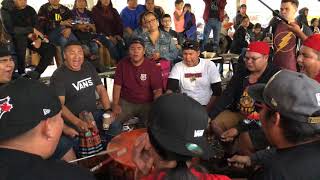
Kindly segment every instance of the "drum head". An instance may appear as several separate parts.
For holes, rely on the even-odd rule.
[[[126,166],[128,167],[135,168],[135,165],[132,160],[132,152],[134,144],[137,138],[141,136],[143,134],[147,132],[148,131],[144,128],[141,129],[138,129],[122,133],[113,138],[109,143],[107,147],[107,151],[108,150],[116,148],[120,149],[119,150],[117,154],[117,152],[114,152],[109,154],[113,159],[121,164]],[[123,153],[122,155],[121,150],[122,152],[125,147],[126,149],[125,153]],[[117,155],[120,154],[119,156]]]

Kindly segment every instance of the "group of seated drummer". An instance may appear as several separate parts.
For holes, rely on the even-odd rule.
[[[230,179],[223,175],[209,174],[192,161],[192,158],[210,159],[217,154],[208,144],[206,134],[226,143],[232,144],[231,154],[239,154],[228,159],[230,166],[243,167],[254,167],[253,179],[318,179],[320,175],[316,165],[319,160],[320,86],[320,34],[312,35],[303,42],[298,59],[301,73],[282,70],[269,61],[269,45],[264,42],[250,42],[244,56],[244,65],[234,75],[222,93],[221,78],[218,70],[213,62],[200,58],[199,42],[192,40],[187,40],[180,46],[159,28],[158,17],[155,12],[147,12],[143,14],[141,22],[147,31],[142,31],[128,41],[128,56],[118,62],[115,74],[112,103],[105,87],[110,84],[103,85],[96,70],[85,58],[83,43],[74,40],[71,30],[72,24],[68,16],[63,14],[69,11],[56,0],[51,0],[41,7],[37,19],[34,10],[23,1],[13,0],[14,6],[9,15],[20,26],[7,25],[11,30],[18,58],[22,57],[26,47],[33,48],[41,54],[42,50],[50,57],[42,56],[42,58],[52,58],[51,45],[42,40],[44,36],[37,28],[25,24],[38,20],[44,22],[50,42],[58,41],[63,50],[64,63],[52,74],[49,88],[37,81],[21,78],[11,80],[15,66],[12,56],[7,47],[1,44],[0,54],[0,173],[7,179],[33,179],[93,179],[91,174],[73,165],[57,160],[62,159],[69,162],[79,156],[79,135],[89,133],[96,126],[99,130],[101,139],[105,144],[122,131],[122,125],[132,117],[139,117],[141,127],[146,127],[148,132],[135,141],[132,158],[136,166],[135,179],[177,179],[184,177],[191,179]],[[82,10],[74,9],[74,14],[86,19],[85,0],[76,0],[75,5]],[[93,11],[105,10],[107,6],[112,9],[111,1],[100,0]],[[94,26],[79,24],[78,36],[84,32],[94,31]],[[105,113],[111,114],[112,120],[107,130],[103,128],[103,120]],[[96,125],[82,119],[83,112],[90,112]],[[177,58],[179,47],[182,53],[182,61],[175,64],[170,71],[170,67]],[[36,69],[40,73],[48,63],[43,61]],[[99,42],[103,42],[107,37],[94,34]],[[37,35],[30,46],[29,33]],[[109,37],[112,41],[123,41],[116,35]],[[19,59],[18,68],[23,74],[24,66]],[[95,102],[97,94],[101,105],[100,110]],[[51,12],[59,15],[51,22]],[[134,32],[127,26],[125,33]],[[30,21],[21,21],[22,18],[31,18]],[[57,32],[64,35],[57,38]],[[32,12],[32,16],[24,15]]]
[[[80,44],[75,42],[68,43],[64,48],[65,63],[55,71],[50,80],[50,85],[56,92],[62,104],[62,116],[64,117],[66,124],[64,128],[64,132],[56,152],[53,158],[59,158],[63,157],[64,160],[70,160],[75,158],[72,147],[76,150],[79,143],[76,138],[80,132],[87,132],[91,126],[79,118],[79,114],[84,111],[88,111],[92,113],[97,125],[101,132],[102,139],[108,139],[120,133],[122,128],[122,124],[134,117],[138,117],[143,127],[148,123],[148,115],[150,108],[152,102],[164,93],[185,93],[200,103],[209,110],[216,98],[221,92],[220,75],[213,62],[201,59],[199,59],[199,44],[195,41],[186,41],[183,46],[183,61],[175,65],[169,76],[168,87],[165,92],[164,81],[161,73],[161,69],[160,65],[144,56],[146,49],[145,42],[140,38],[133,38],[129,44],[129,56],[120,61],[117,65],[114,80],[112,104],[110,103],[108,95],[97,74],[90,64],[83,60],[83,53]],[[114,117],[110,127],[106,132],[102,128],[103,113],[111,110]],[[98,93],[103,110],[98,110],[95,101],[95,92]]]
[[[207,132],[210,128],[215,137],[230,143],[235,142],[236,152],[240,154],[228,159],[230,166],[242,167],[255,166],[259,168],[253,175],[252,179],[317,179],[320,175],[316,167],[319,157],[319,140],[318,136],[320,107],[319,102],[320,86],[318,82],[320,69],[319,52],[320,35],[313,35],[304,41],[300,51],[299,62],[303,73],[277,69],[268,62],[269,49],[267,44],[262,42],[254,42],[249,45],[244,59],[246,68],[235,74],[226,89],[207,111],[202,102],[185,90],[204,76],[200,72],[193,75],[184,74],[184,78],[191,81],[184,84],[182,78],[168,87],[172,87],[167,94],[162,95],[163,87],[160,70],[156,63],[148,60],[144,57],[145,45],[142,39],[136,38],[129,43],[129,57],[119,63],[116,72],[114,91],[114,101],[111,105],[106,91],[93,67],[83,60],[83,51],[80,43],[74,42],[66,44],[64,51],[66,61],[64,65],[57,69],[51,79],[50,88],[37,81],[22,78],[10,81],[14,66],[11,54],[6,47],[0,48],[0,96],[1,117],[0,150],[2,155],[0,161],[7,168],[0,168],[0,172],[8,178],[17,179],[23,173],[25,178],[45,178],[76,177],[80,179],[93,179],[91,174],[70,164],[51,158],[67,144],[60,138],[61,134],[72,137],[91,128],[89,124],[79,119],[77,114],[84,109],[93,113],[97,124],[101,123],[101,112],[97,111],[94,91],[98,92],[103,109],[108,111],[111,107],[115,118],[108,131],[116,134],[120,124],[130,116],[140,116],[148,132],[136,140],[132,153],[132,159],[136,166],[135,179],[155,179],[184,177],[210,179],[230,179],[226,176],[206,173],[191,159],[197,157],[203,159],[208,159],[215,156],[214,148],[208,145]],[[196,66],[192,66],[199,53],[197,43],[189,41],[183,46],[185,71]],[[208,79],[207,89],[220,83],[219,79]],[[176,74],[182,65],[177,63]],[[141,94],[133,97],[132,93]]]

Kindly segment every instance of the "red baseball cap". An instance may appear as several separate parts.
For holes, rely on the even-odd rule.
[[[320,34],[314,34],[310,36],[303,42],[303,45],[313,49],[317,51],[320,51]]]
[[[248,45],[247,50],[249,52],[255,52],[265,55],[269,55],[270,49],[269,50],[269,46],[266,42],[258,41],[254,41],[256,42],[252,42]]]

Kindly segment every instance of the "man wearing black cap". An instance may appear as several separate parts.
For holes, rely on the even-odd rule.
[[[59,140],[63,126],[63,121],[61,117],[61,103],[55,94],[50,88],[39,82],[33,80],[29,80],[21,78],[5,85],[0,88],[0,166],[1,179],[50,179],[54,180],[59,179],[93,179],[91,174],[72,165],[61,161],[44,160],[51,156],[55,149]]]
[[[8,48],[6,45],[0,45],[0,86],[11,81],[13,70],[14,72],[14,61]]]
[[[204,108],[195,100],[183,94],[178,94],[175,93],[162,96],[155,101],[151,107],[148,128],[148,133],[143,135],[135,142],[135,146],[133,150],[133,160],[137,167],[137,179],[151,180],[156,179],[201,179],[224,180],[229,180],[227,176],[210,174],[202,172],[190,167],[190,162],[193,157],[200,157],[204,159],[208,159],[214,155],[212,148],[209,147],[205,134],[205,130],[207,127],[208,117]],[[150,174],[151,167],[154,167],[154,173]],[[141,176],[147,176],[142,179]]]
[[[131,40],[129,47],[129,56],[118,63],[115,75],[114,85],[113,92],[113,104],[112,109],[114,114],[119,117],[115,118],[122,123],[126,121],[130,118],[135,116],[139,116],[144,123],[147,121],[147,115],[150,107],[150,103],[155,99],[159,97],[162,93],[162,85],[160,69],[154,61],[147,60],[144,56],[145,52],[145,48],[144,41],[139,38],[135,38]]]
[[[262,108],[260,113],[262,128],[269,142],[276,148],[276,152],[269,159],[268,163],[264,164],[263,173],[255,179],[279,179],[302,180],[319,179],[320,175],[318,168],[320,160],[320,155],[319,151],[320,145],[319,133],[320,125],[320,86],[318,82],[307,77],[306,75],[286,70],[283,70],[276,74],[265,84],[259,84],[249,87],[249,94],[257,101],[262,103]]]
[[[171,71],[168,81],[168,88],[167,92],[179,92],[184,93],[191,97],[197,101],[202,105],[207,107],[208,110],[210,110],[217,96],[220,96],[222,91],[221,86],[221,80],[219,72],[214,63],[210,61],[201,59],[199,57],[200,53],[199,44],[197,41],[189,40],[183,44],[183,61],[176,64]]]

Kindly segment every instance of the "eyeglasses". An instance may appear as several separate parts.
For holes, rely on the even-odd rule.
[[[246,61],[249,61],[250,59],[254,62],[263,57],[264,56],[259,56],[261,57],[244,57],[245,62]]]
[[[155,23],[154,22],[158,19],[152,19],[148,21],[145,21],[145,24]]]

